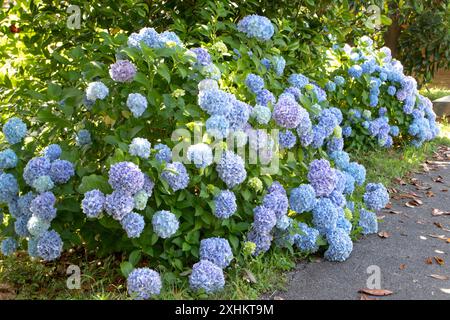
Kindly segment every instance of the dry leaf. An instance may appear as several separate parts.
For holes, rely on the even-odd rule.
[[[245,272],[244,279],[248,281],[249,282],[253,283],[257,283],[256,277],[253,274],[250,270],[246,269],[244,269]]]
[[[434,256],[435,261],[440,265],[444,265],[445,264],[445,260],[438,256]]]
[[[448,238],[444,235],[429,234],[427,235],[433,238],[435,238],[446,241],[447,239]]]
[[[450,215],[450,212],[446,211],[448,212],[445,212],[439,209],[435,208],[433,208],[432,213],[433,216],[449,215]]]
[[[441,189],[441,192],[448,192],[448,189]]]
[[[432,274],[429,276],[435,279],[442,280],[449,280],[449,277],[448,276],[433,274]]]
[[[279,296],[274,296],[273,300],[283,300],[285,299]]]
[[[385,231],[382,231],[378,233],[378,236],[382,238],[389,238],[390,236],[390,234],[389,233]]]
[[[390,210],[389,213],[394,214],[400,214],[403,212],[395,210]]]
[[[433,261],[431,257],[428,257],[425,262],[425,263],[430,265],[433,264]]]
[[[441,291],[447,294],[450,294],[450,289],[442,288],[440,288]]]
[[[423,202],[422,201],[418,199],[415,199],[410,201],[406,203],[405,202],[405,206],[412,208],[414,208],[423,204]]]
[[[392,203],[389,202],[385,207],[385,209],[391,209],[392,207]]]
[[[404,270],[406,268],[406,264],[401,264],[399,268],[400,270]]]
[[[399,184],[402,185],[406,185],[406,183],[403,179],[399,178],[394,178],[394,181]]]
[[[379,300],[378,298],[374,298],[369,296],[365,294],[361,294],[360,299],[361,300]]]
[[[426,194],[426,196],[430,198],[435,196],[435,194],[431,191],[427,191]]]
[[[381,289],[371,289],[366,288],[359,290],[359,293],[364,293],[369,295],[378,296],[385,296],[393,294],[393,292],[389,290]]]
[[[439,176],[436,177],[432,179],[434,182],[439,183],[443,183],[443,177],[439,175]]]

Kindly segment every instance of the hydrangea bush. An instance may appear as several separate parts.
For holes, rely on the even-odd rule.
[[[348,76],[336,76],[333,81],[320,84],[287,64],[274,44],[281,39],[276,27],[268,18],[252,15],[244,18],[232,27],[233,41],[206,44],[202,47],[188,48],[174,32],[144,28],[127,36],[121,33],[112,36],[105,34],[98,61],[78,60],[84,78],[64,86],[52,84],[49,88],[45,106],[34,120],[12,118],[3,124],[4,148],[0,155],[0,200],[6,214],[2,226],[2,254],[11,255],[19,248],[27,249],[31,257],[48,261],[57,259],[65,249],[82,245],[102,256],[116,251],[129,255],[121,265],[122,272],[127,278],[128,291],[133,298],[146,299],[158,294],[166,284],[184,280],[195,293],[214,293],[224,287],[227,269],[246,252],[256,257],[273,248],[291,248],[307,254],[321,252],[331,261],[344,261],[352,252],[352,241],[357,235],[377,232],[377,212],[389,202],[388,192],[381,184],[365,183],[365,167],[351,160],[351,155],[343,150],[345,140],[363,132],[350,128],[347,110],[336,100],[349,82]],[[360,66],[349,73],[361,77],[366,67]],[[150,261],[149,265],[141,266],[144,260]]]

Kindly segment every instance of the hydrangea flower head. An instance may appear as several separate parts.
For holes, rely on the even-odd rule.
[[[235,99],[234,96],[224,91],[219,89],[213,88],[213,89],[201,91],[198,96],[198,103],[201,109],[205,111],[211,115],[220,115],[224,116],[228,114],[231,110],[232,104]]]
[[[317,245],[317,240],[319,237],[319,231],[306,225],[305,223],[299,223],[298,225],[301,232],[300,234],[296,234],[294,240],[295,245],[302,251],[312,253],[316,253],[319,248],[318,243]]]
[[[33,183],[32,187],[39,193],[45,192],[46,191],[50,191],[54,186],[54,184],[50,176],[46,175],[36,178],[33,182]]]
[[[44,192],[34,198],[31,202],[30,206],[30,210],[33,214],[35,216],[41,219],[49,222],[53,220],[56,216],[57,211],[55,207],[56,199],[55,195],[51,192]]]
[[[213,161],[213,155],[212,150],[208,145],[203,143],[199,143],[199,144],[192,145],[188,147],[187,154],[187,158],[198,168],[204,168],[210,165]]]
[[[89,131],[85,129],[84,129],[77,131],[76,139],[76,143],[78,146],[82,146],[91,144],[92,142],[92,140],[91,135]]]
[[[218,139],[222,139],[227,137],[229,133],[230,127],[230,126],[229,122],[225,116],[219,115],[213,115],[207,120],[205,124],[207,133],[217,138]]]
[[[131,193],[134,194],[142,189],[144,184],[144,175],[137,165],[131,162],[120,162],[111,166],[109,173],[109,178],[108,182],[114,190]]]
[[[163,210],[155,213],[152,218],[152,223],[154,232],[160,237],[164,239],[168,238],[175,234],[179,227],[179,222],[176,216],[169,211]]]
[[[135,65],[129,61],[127,60],[118,60],[118,61],[110,66],[109,71],[110,76],[114,81],[119,82],[129,82],[133,80],[136,74],[137,70]]]
[[[154,148],[157,152],[155,156],[155,159],[160,163],[165,162],[167,163],[171,161],[172,159],[172,152],[170,148],[166,145],[161,143],[156,145],[155,144]]]
[[[8,148],[2,151],[0,151],[0,170],[15,168],[18,162],[18,158],[16,154],[13,150]]]
[[[346,260],[350,255],[353,249],[353,244],[349,236],[346,231],[340,228],[336,228],[335,230],[329,232],[326,236],[329,246],[325,252],[324,256],[327,260],[332,261],[342,262]]]
[[[253,109],[252,114],[252,115],[259,124],[266,124],[270,121],[272,114],[269,108],[265,106],[257,104]]]
[[[105,201],[104,208],[106,212],[116,220],[121,221],[124,216],[131,212],[134,208],[134,200],[132,196],[127,192],[115,191],[111,194],[106,196]]]
[[[315,227],[319,230],[320,234],[325,235],[328,231],[336,229],[336,225],[338,218],[338,211],[337,209],[330,199],[326,198],[319,198],[316,203],[316,205],[313,209],[313,222]]]
[[[145,300],[151,297],[160,293],[162,286],[160,275],[155,271],[148,268],[136,268],[128,275],[127,280],[127,288],[128,292],[133,298],[141,300]]]
[[[68,182],[69,180],[75,173],[74,167],[72,163],[66,160],[61,160],[59,159],[52,162],[49,174],[54,183],[61,184]]]
[[[359,225],[362,229],[362,233],[366,235],[369,234],[373,234],[378,232],[378,223],[376,214],[374,212],[363,209],[361,209],[359,213],[359,219],[358,223]]]
[[[245,33],[247,37],[251,38],[255,38],[262,41],[268,41],[273,36],[274,32],[274,28],[270,20],[266,17],[253,14],[254,15],[249,15],[244,17],[237,25],[238,31]]]
[[[195,54],[196,58],[196,65],[202,66],[206,66],[212,63],[212,61],[211,57],[206,49],[199,47],[197,48],[189,49]]]
[[[267,194],[266,194],[263,199],[263,206],[271,210],[275,213],[276,217],[279,218],[286,214],[287,214],[289,203],[287,196],[285,192],[271,192]]]
[[[134,212],[131,212],[124,216],[123,218],[120,222],[124,230],[126,231],[128,238],[138,238],[141,234],[145,226],[144,218],[139,214]]]
[[[10,237],[8,237],[1,242],[1,253],[6,256],[10,256],[16,251],[18,246],[17,242],[14,238]]]
[[[143,210],[146,208],[149,197],[148,193],[143,189],[136,193],[133,198],[134,200],[135,206],[133,207],[137,210]]]
[[[95,189],[85,193],[81,205],[83,213],[89,218],[98,218],[104,210],[105,204],[106,199],[104,195],[100,190],[96,189]]]
[[[16,117],[12,117],[7,121],[3,127],[3,133],[5,137],[8,142],[9,143],[13,145],[14,144],[20,143],[27,133],[27,127],[25,123],[20,119]]]
[[[311,185],[314,189],[317,196],[328,196],[335,188],[337,179],[335,171],[330,167],[330,163],[324,159],[316,159],[310,163],[309,170],[307,177]]]
[[[213,263],[217,266],[223,269],[227,267],[231,262],[233,258],[233,254],[230,246],[228,240],[223,238],[215,237],[201,240],[199,252],[200,252],[200,260],[207,260]]]
[[[263,232],[259,232],[256,230],[252,228],[247,235],[247,241],[254,243],[256,246],[256,248],[253,254],[254,255],[256,256],[262,253],[266,252],[270,249],[273,238],[273,236],[269,233]]]
[[[290,129],[295,128],[298,126],[302,119],[301,108],[298,104],[293,97],[291,98],[287,96],[284,96],[279,98],[277,103],[275,104],[272,115],[277,124],[282,127]]]
[[[216,292],[223,289],[225,281],[222,269],[218,266],[211,262],[207,260],[200,260],[200,262],[194,264],[192,268],[192,272],[189,279],[190,288],[194,291],[204,290],[208,294]]]
[[[202,79],[198,84],[198,88],[199,92],[213,90],[218,90],[219,88],[218,83],[216,80],[210,79]]]
[[[146,97],[139,93],[130,93],[128,96],[126,103],[127,106],[132,113],[135,118],[139,118],[144,113],[147,108],[148,104]]]
[[[6,173],[0,173],[0,202],[4,202],[5,203],[9,202],[14,199],[14,197],[18,194],[19,190],[19,187],[16,179],[12,174]]]
[[[62,151],[61,147],[57,144],[51,144],[44,149],[42,153],[44,157],[48,158],[51,161],[58,160],[61,155]]]
[[[249,90],[256,94],[257,93],[261,91],[264,87],[264,80],[259,76],[251,73],[249,74],[248,74],[245,80],[245,83]]]
[[[16,234],[20,237],[28,237],[29,235],[28,229],[27,227],[28,217],[17,217],[14,223],[14,230]]]
[[[96,81],[88,84],[85,94],[88,101],[94,102],[97,100],[104,100],[109,94],[109,90],[107,86],[101,82],[100,81]]]
[[[148,139],[136,137],[138,138],[134,138],[129,146],[129,151],[130,155],[137,156],[143,159],[148,159],[150,155],[151,143],[147,140]]]
[[[359,78],[361,77],[363,73],[363,69],[359,65],[355,65],[351,67],[350,67],[348,71],[349,76],[353,78]]]
[[[290,75],[288,80],[291,85],[300,89],[304,88],[308,83],[309,85],[309,79],[305,76],[301,74],[293,74],[291,75]]]
[[[185,167],[182,163],[178,162],[168,163],[165,169],[161,174],[161,178],[167,182],[174,192],[176,191],[184,189],[188,186],[189,182],[189,176],[187,171]]]
[[[251,112],[252,112],[252,107],[245,103],[239,100],[235,99],[232,104],[230,111],[226,116],[226,118],[228,121],[230,130],[235,131],[242,129],[246,126]]]
[[[386,189],[383,184],[379,183],[369,183],[366,187],[366,191],[363,197],[364,202],[368,209],[377,211],[382,209],[388,204],[389,200],[389,195]]]
[[[355,181],[358,185],[362,185],[364,183],[366,176],[366,170],[364,166],[355,162],[350,162],[344,169],[344,171],[351,175],[354,179]]]
[[[47,231],[41,234],[38,239],[37,246],[37,252],[39,256],[45,261],[52,261],[60,257],[63,247],[63,243],[59,234],[56,231],[52,230],[51,231]]]
[[[224,181],[228,188],[232,188],[242,183],[246,179],[247,173],[245,169],[244,162],[240,156],[230,151],[225,151],[216,167],[216,169],[221,180]]]
[[[293,189],[292,190],[289,199],[291,209],[298,213],[302,213],[304,212],[311,211],[315,207],[316,201],[316,194],[314,189],[311,185],[307,184],[303,184],[298,187]]]
[[[280,147],[284,148],[285,149],[290,149],[294,147],[296,143],[297,139],[295,135],[290,130],[286,130],[284,131],[280,131],[279,134],[279,141]]]
[[[255,231],[262,233],[267,233],[271,231],[275,226],[277,221],[277,217],[273,210],[264,206],[258,206],[254,208],[254,220],[253,227]]]
[[[31,216],[27,222],[27,228],[29,233],[33,236],[37,237],[44,233],[45,232],[50,228],[50,222],[41,219],[36,216]]]
[[[236,212],[237,208],[236,199],[235,195],[232,191],[228,190],[222,190],[221,192],[214,197],[214,201],[215,205],[214,214],[217,217],[221,219],[226,219],[233,215]]]

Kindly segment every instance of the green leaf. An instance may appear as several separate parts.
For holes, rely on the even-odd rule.
[[[169,69],[165,63],[161,63],[158,68],[157,71],[157,73],[163,77],[169,84],[171,80],[170,72]]]
[[[104,193],[109,193],[111,192],[111,188],[109,184],[107,179],[105,177],[94,174],[91,175],[83,177],[81,183],[78,188],[77,191],[81,194],[83,194],[87,192],[92,190],[97,189],[103,192]]]
[[[130,262],[126,261],[125,261],[121,263],[120,266],[121,271],[124,277],[127,278],[128,276],[133,270],[134,269],[132,264]]]
[[[133,265],[131,266],[136,266],[139,262],[140,261],[142,256],[141,251],[142,250],[135,250],[130,254],[129,258],[129,262]]]
[[[49,83],[48,86],[47,91],[47,95],[50,100],[59,100],[62,92],[62,88],[58,85],[53,83]]]

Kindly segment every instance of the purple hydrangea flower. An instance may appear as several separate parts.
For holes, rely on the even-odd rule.
[[[244,162],[240,156],[230,151],[225,151],[216,167],[219,177],[223,181],[224,181],[228,188],[232,188],[242,183],[246,179],[247,173],[245,167]]]
[[[54,183],[62,184],[68,182],[71,177],[75,174],[74,168],[72,163],[66,160],[59,160],[59,159],[52,162],[49,174]]]
[[[104,209],[106,199],[104,195],[100,190],[96,189],[95,189],[85,193],[81,205],[83,212],[89,218],[98,218]]]
[[[199,254],[200,252],[200,260],[207,260],[213,263],[219,267],[223,269],[227,267],[231,262],[233,258],[233,254],[230,246],[228,240],[219,237],[210,238],[201,240],[200,245]]]
[[[301,108],[298,104],[293,97],[291,98],[287,96],[280,97],[276,104],[275,104],[272,115],[277,124],[282,127],[290,129],[295,128],[299,125],[302,119]]]
[[[127,60],[118,60],[117,62],[111,65],[109,69],[109,73],[112,79],[117,82],[131,82],[134,78],[136,74],[137,70],[135,65],[129,61]]]
[[[174,192],[180,190],[187,188],[190,179],[187,171],[185,167],[182,163],[178,162],[169,163],[161,174],[161,178],[167,182]]]
[[[270,232],[275,226],[276,225],[277,219],[275,212],[269,208],[268,208],[264,206],[258,206],[254,208],[254,220],[253,227],[257,232],[264,233]]]
[[[144,184],[144,175],[137,165],[131,162],[120,162],[111,166],[109,173],[109,179],[108,181],[112,188],[115,190],[132,194],[136,193],[142,189]]]
[[[131,212],[124,216],[123,218],[120,222],[124,230],[126,231],[128,238],[138,238],[141,234],[144,229],[145,225],[144,219],[140,214],[133,212]]]
[[[37,246],[37,252],[39,257],[46,261],[52,261],[60,257],[63,247],[63,243],[59,234],[56,231],[52,230],[51,231],[47,231],[40,235],[38,239]]]
[[[116,220],[121,221],[125,215],[131,212],[134,208],[134,200],[132,196],[127,192],[115,191],[111,194],[106,196],[105,203],[104,207],[106,212]]]
[[[201,260],[201,261],[193,265],[191,275],[189,276],[189,280],[190,288],[194,291],[204,290],[208,294],[216,292],[223,289],[225,281],[222,269],[211,262],[207,260]]]
[[[335,171],[330,167],[330,163],[324,159],[315,160],[310,163],[308,175],[307,174],[308,179],[315,191],[317,196],[327,196],[335,189],[337,177]]]
[[[155,295],[159,295],[162,287],[162,284],[160,276],[157,272],[148,268],[136,268],[128,275],[127,280],[127,288],[128,292],[133,298],[141,300],[145,300]]]
[[[232,191],[226,190],[222,190],[220,193],[215,196],[214,201],[215,205],[214,214],[217,217],[221,219],[226,219],[233,215],[236,212],[237,208],[236,199],[235,195]]]
[[[53,220],[56,216],[57,211],[55,207],[56,199],[55,195],[51,192],[44,192],[33,199],[30,206],[30,211],[37,217],[41,219],[49,222]]]

